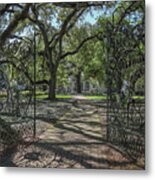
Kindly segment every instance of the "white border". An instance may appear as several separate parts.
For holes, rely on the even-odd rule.
[[[121,171],[111,170],[113,171],[105,170],[71,170],[65,169],[67,170],[57,169],[34,169],[26,168],[28,169],[22,168],[0,168],[0,179],[4,180],[10,179],[21,180],[32,179],[36,178],[38,180],[43,180],[49,178],[53,178],[51,179],[56,180],[61,177],[64,180],[77,180],[85,178],[89,178],[89,180],[95,179],[100,180],[106,179],[110,180],[114,179],[123,180],[128,180],[132,178],[132,180],[138,179],[141,180],[145,179],[150,180],[155,179],[155,122],[155,114],[154,116],[155,108],[155,60],[153,55],[155,51],[155,25],[154,27],[155,19],[154,21],[155,13],[155,0],[146,0],[146,171]],[[44,2],[37,0],[30,1],[32,0],[8,0],[0,0],[0,3],[8,3],[27,2]],[[45,1],[48,2],[55,2],[54,1]]]

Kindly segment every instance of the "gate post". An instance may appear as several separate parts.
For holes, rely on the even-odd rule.
[[[33,136],[35,139],[36,135],[36,35],[35,30],[34,28],[34,32],[33,47],[34,50],[33,55],[33,60],[34,72],[34,76],[33,89],[34,103],[34,115],[33,130]]]

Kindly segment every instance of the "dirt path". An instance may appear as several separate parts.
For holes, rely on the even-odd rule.
[[[73,96],[73,100],[74,99],[80,100],[87,99],[85,96],[81,95],[77,95]]]
[[[74,101],[72,102],[60,102],[50,103],[45,101],[43,102],[38,102],[37,107],[37,127],[45,127],[42,130],[41,135],[39,135],[39,140],[30,144],[19,145],[14,152],[6,154],[1,163],[3,167],[4,166],[33,167],[40,167],[63,168],[86,168],[121,169],[137,169],[141,168],[135,165],[124,155],[115,147],[106,142],[105,143],[106,135],[106,113],[104,109],[96,106],[96,103],[88,103],[88,101],[83,101],[81,98],[83,97],[76,96],[75,99],[78,99],[78,102]]]

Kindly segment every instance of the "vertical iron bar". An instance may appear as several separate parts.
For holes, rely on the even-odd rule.
[[[34,28],[34,33],[33,46],[34,50],[33,55],[33,60],[34,72],[34,76],[33,89],[34,103],[34,116],[33,131],[33,136],[35,139],[36,135],[36,35],[35,30]]]
[[[107,45],[106,50],[106,74],[107,78],[106,76],[108,84],[107,85],[107,113],[106,111],[107,115],[107,141],[110,141],[110,137],[109,133],[110,133],[109,129],[110,119],[110,98],[109,89],[110,91],[109,82],[109,75],[110,77],[109,71],[109,67],[110,69],[109,64],[109,50],[110,42],[109,44],[109,39],[107,36],[106,41],[106,47]]]

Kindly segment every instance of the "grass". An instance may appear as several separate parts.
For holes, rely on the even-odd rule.
[[[144,100],[145,98],[145,96],[134,96],[132,97],[136,100]]]
[[[70,99],[74,97],[71,95],[56,95],[56,98],[60,99],[58,98],[63,99]]]
[[[56,98],[59,99],[70,99],[74,96],[70,95],[56,95]],[[48,98],[48,94],[36,94],[36,98],[39,99],[47,99]]]
[[[99,96],[95,95],[97,96],[90,95],[86,95],[86,97],[84,94],[84,97],[89,100],[106,100],[106,96],[105,95],[103,96],[97,95]],[[73,95],[56,95],[56,98],[59,99],[69,99],[73,98]],[[48,95],[46,94],[38,94],[37,92],[36,98],[39,99],[44,99],[48,98]]]
[[[0,94],[1,99],[2,98],[7,96],[7,93],[4,92]]]
[[[36,98],[39,99],[47,99],[48,97],[48,95],[46,94],[36,94]]]
[[[88,95],[84,96],[84,97],[90,100],[106,100],[107,98],[107,96],[106,95],[100,96],[102,95]]]
[[[95,95],[97,96],[89,95],[84,95],[85,98],[91,100],[106,100],[106,96],[104,95],[105,96],[97,95],[99,96]],[[69,99],[73,98],[73,95],[56,95],[56,98],[59,99]],[[48,95],[46,94],[37,93],[36,96],[37,99],[44,99],[48,98]]]
[[[107,96],[105,95],[84,95],[85,98],[89,100],[106,100],[107,98]],[[36,98],[39,99],[46,99],[48,98],[48,94],[45,92],[41,91],[37,91],[36,94]],[[61,95],[56,95],[56,98],[61,99],[69,99],[73,98],[73,95],[65,95],[59,94]],[[133,96],[133,98],[137,100],[142,100],[146,98],[143,96]],[[29,93],[29,91],[27,90],[25,91],[20,92],[23,94],[21,95],[28,95]],[[6,97],[7,94],[4,92],[1,94],[0,95],[1,99],[2,97]]]

